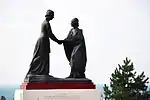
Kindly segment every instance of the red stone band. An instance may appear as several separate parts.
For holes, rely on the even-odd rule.
[[[20,85],[20,89],[28,90],[39,89],[37,90],[42,89],[95,89],[96,88],[94,84],[92,82],[88,83],[90,82],[42,82],[40,83],[22,83],[22,85]]]

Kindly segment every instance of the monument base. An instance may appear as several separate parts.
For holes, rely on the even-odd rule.
[[[21,90],[17,90],[15,91],[14,100],[100,100],[100,90],[98,89],[56,89],[52,90],[54,89],[48,90],[27,90],[19,89]]]
[[[20,90],[16,90],[15,93],[14,100],[100,100],[100,90],[96,89],[96,88],[92,80],[85,78],[73,79],[75,78],[69,78],[65,79],[52,77],[48,75],[30,75],[26,77],[24,83],[23,82],[20,86]]]

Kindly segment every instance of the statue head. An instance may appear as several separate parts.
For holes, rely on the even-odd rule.
[[[48,9],[45,16],[47,20],[52,20],[54,17],[54,12],[53,11],[49,9],[49,11]]]
[[[79,22],[78,18],[73,18],[71,21],[71,25],[73,28],[77,28],[79,26]]]

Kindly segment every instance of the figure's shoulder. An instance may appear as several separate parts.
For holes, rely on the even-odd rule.
[[[81,34],[83,31],[83,30],[78,28],[78,30]]]
[[[74,29],[72,28],[69,30],[72,31]]]
[[[49,22],[45,20],[44,20],[41,26],[44,27],[48,28],[49,26]]]
[[[45,20],[44,20],[42,24],[43,25],[48,25],[49,22]]]
[[[83,30],[78,28],[74,29],[75,28],[71,28],[69,32],[71,32],[82,33],[83,31]]]
[[[83,29],[79,28],[77,29],[81,30]]]
[[[69,32],[70,34],[73,30],[73,29],[72,27]]]

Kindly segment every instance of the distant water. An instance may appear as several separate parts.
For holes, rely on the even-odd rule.
[[[6,98],[6,100],[13,100],[13,96],[14,96],[15,89],[19,89],[19,85],[0,85],[0,97],[3,96],[7,97]]]

